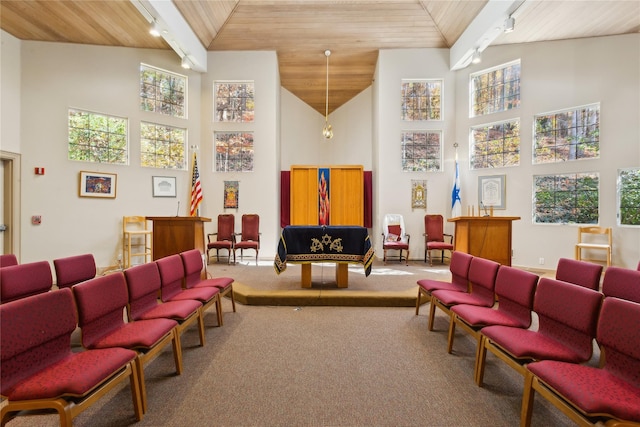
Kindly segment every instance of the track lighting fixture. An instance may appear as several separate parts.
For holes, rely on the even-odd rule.
[[[160,37],[161,35],[161,29],[157,21],[154,19],[151,27],[149,31],[150,34],[155,37]]]
[[[505,21],[504,26],[504,33],[509,33],[514,31],[515,24],[515,20],[513,17],[509,16]]]
[[[190,59],[189,61],[188,55],[185,54],[182,59],[181,64],[182,68],[187,69],[191,69],[192,65]]]
[[[473,53],[472,55],[471,62],[473,64],[478,64],[482,61],[481,60],[480,52],[476,49]]]

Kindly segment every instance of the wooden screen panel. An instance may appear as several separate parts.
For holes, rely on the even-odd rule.
[[[364,187],[363,166],[331,166],[330,191],[330,202],[331,206],[330,217],[330,225],[351,225],[364,226]]]
[[[312,166],[292,166],[290,176],[290,225],[318,225],[318,219],[319,215],[318,206],[318,167]]]

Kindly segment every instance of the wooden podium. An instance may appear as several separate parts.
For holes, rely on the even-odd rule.
[[[495,261],[503,265],[511,266],[512,250],[512,221],[521,219],[518,217],[484,216],[486,217],[474,216],[462,216],[449,219],[447,221],[455,223],[455,227],[454,250],[464,252],[476,256]]]
[[[206,253],[206,248],[204,234],[204,223],[212,221],[210,218],[198,217],[146,217],[146,219],[152,221],[153,225],[153,261],[169,255],[177,254],[184,251],[194,249],[199,249],[201,253]]]

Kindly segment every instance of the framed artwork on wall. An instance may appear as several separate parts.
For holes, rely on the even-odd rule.
[[[176,181],[176,177],[158,176],[152,176],[152,191],[153,197],[177,197]]]
[[[107,198],[116,198],[117,178],[116,174],[98,172],[81,171],[79,177],[79,196],[82,197]]]
[[[490,176],[480,176],[478,179],[478,202],[481,207],[488,208],[492,207],[494,209],[506,209],[506,175],[494,175]]]
[[[239,206],[239,181],[224,181],[224,208],[233,208],[237,209]]]
[[[412,204],[412,209],[427,209],[427,184],[426,180],[412,180],[412,198],[411,196]]]

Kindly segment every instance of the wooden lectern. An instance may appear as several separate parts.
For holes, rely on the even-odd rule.
[[[146,217],[146,219],[153,222],[153,261],[169,255],[177,254],[184,251],[194,249],[199,249],[201,253],[206,253],[206,248],[204,234],[204,223],[212,221],[210,218],[198,217],[183,217],[176,216],[172,217]]]
[[[454,250],[463,252],[476,256],[495,261],[503,265],[511,266],[512,250],[512,221],[516,220],[520,220],[520,217],[481,216],[463,216],[448,219],[449,222],[455,222],[455,227]]]

